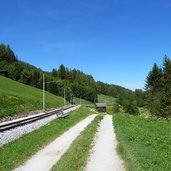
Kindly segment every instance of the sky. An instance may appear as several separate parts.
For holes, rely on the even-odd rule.
[[[161,67],[164,55],[171,56],[171,0],[71,0],[0,0],[0,43],[9,44],[20,60],[27,62],[46,71],[50,71],[54,68],[58,68],[61,63],[71,69],[75,68],[93,76],[96,81],[100,80],[106,83],[120,85],[133,90],[137,88],[144,88],[146,77],[155,62]]]

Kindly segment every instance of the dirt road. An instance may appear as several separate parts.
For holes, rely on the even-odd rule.
[[[117,142],[113,127],[112,120],[112,116],[110,115],[106,115],[102,121],[100,125],[99,129],[96,135],[94,143],[95,144],[89,159],[85,170],[88,171],[125,171],[122,160],[119,157],[116,151]]]
[[[50,170],[52,166],[56,163],[67,150],[70,146],[75,138],[83,131],[88,124],[90,124],[95,117],[96,116],[95,114],[88,117],[77,124],[62,135],[46,147],[40,151],[29,160],[22,166],[19,166],[21,167],[15,169],[15,171],[46,171]]]

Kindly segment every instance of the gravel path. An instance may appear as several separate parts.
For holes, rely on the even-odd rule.
[[[96,116],[95,114],[88,117],[77,124],[62,135],[46,147],[40,151],[29,160],[22,166],[18,167],[20,168],[15,169],[15,171],[47,171],[51,169],[51,168],[60,158],[67,150],[73,141],[85,128],[88,124],[90,124],[95,117]]]
[[[125,170],[123,164],[116,151],[117,142],[115,134],[113,128],[112,120],[112,116],[110,115],[106,115],[102,121],[100,125],[99,129],[96,135],[95,141],[95,145],[92,150],[92,154],[90,155],[90,159],[89,159],[85,170],[90,171],[123,171]]]
[[[23,135],[33,131],[40,128],[41,127],[47,124],[53,120],[57,118],[57,116],[56,115],[52,115],[52,116],[45,118],[42,119],[29,124],[18,127],[10,130],[6,131],[0,133],[0,147],[16,139],[17,139]],[[75,107],[65,110],[64,113],[67,113],[71,111],[75,110],[81,106],[75,106]]]

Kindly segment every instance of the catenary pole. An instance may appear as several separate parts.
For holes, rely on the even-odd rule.
[[[80,106],[81,104],[81,95],[80,97]]]
[[[65,105],[65,87],[64,89],[64,107]]]
[[[46,101],[45,94],[45,87],[46,83],[49,84],[47,83],[58,82],[60,81],[53,81],[45,82],[45,75],[43,72],[43,112],[47,111],[46,110],[45,101]],[[64,107],[66,102],[65,98],[66,94],[65,96],[65,87],[64,90]]]
[[[45,112],[45,74],[43,74],[43,112]]]

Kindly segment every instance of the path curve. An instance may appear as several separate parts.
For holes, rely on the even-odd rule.
[[[117,144],[116,135],[115,136],[112,120],[112,116],[110,115],[105,115],[104,119],[101,121],[100,126],[96,135],[95,140],[95,145],[92,150],[92,154],[91,154],[89,159],[85,170],[88,171],[125,171],[122,160],[121,160],[116,151]]]
[[[43,149],[41,150],[23,165],[18,168],[15,169],[15,171],[46,171],[50,170],[53,165],[57,163],[57,162],[61,157],[67,150],[70,146],[75,138],[84,130],[86,126],[92,122],[96,116],[96,114],[88,116],[88,117],[77,124],[55,140]]]

